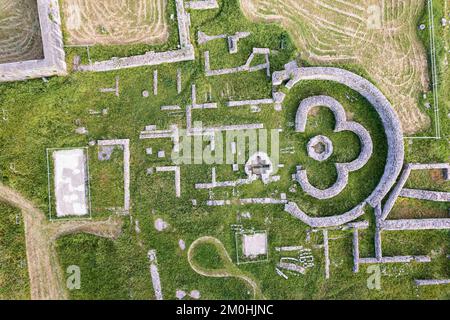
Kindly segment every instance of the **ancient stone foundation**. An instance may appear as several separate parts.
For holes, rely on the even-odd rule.
[[[346,131],[350,131],[356,134],[360,138],[361,152],[357,159],[349,163],[336,163],[337,179],[335,183],[329,188],[323,190],[316,188],[309,183],[306,171],[299,166],[295,175],[295,179],[306,193],[311,196],[318,199],[329,199],[336,196],[344,190],[348,183],[349,173],[360,169],[365,165],[372,155],[373,149],[373,144],[370,135],[366,129],[358,123],[346,120],[346,115],[343,106],[336,100],[328,96],[321,95],[308,98],[303,100],[300,104],[296,115],[295,128],[297,132],[305,132],[309,112],[312,108],[320,106],[329,108],[334,114],[336,123],[334,131],[337,132]],[[321,136],[317,136],[308,143],[308,154],[314,159],[318,161],[323,161],[327,159],[333,151],[331,142],[328,138]],[[325,147],[325,151],[320,154],[314,151],[314,146],[318,143],[323,143]]]

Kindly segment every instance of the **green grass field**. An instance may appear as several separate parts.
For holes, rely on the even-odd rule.
[[[163,149],[169,156],[172,146],[169,140],[139,140],[139,133],[146,125],[155,124],[160,129],[167,129],[171,123],[185,128],[185,115],[160,111],[160,106],[178,104],[183,107],[190,103],[191,84],[196,83],[199,103],[206,101],[206,94],[211,87],[212,101],[220,103],[217,110],[194,110],[193,119],[208,125],[263,123],[266,129],[281,129],[281,148],[295,147],[295,154],[281,154],[281,182],[265,186],[260,182],[238,188],[241,195],[233,197],[231,188],[213,190],[215,199],[275,196],[285,193],[303,209],[315,216],[327,216],[347,211],[365,199],[376,185],[383,172],[387,149],[386,140],[378,115],[366,100],[348,88],[324,81],[309,81],[298,84],[287,96],[282,113],[265,106],[259,114],[250,113],[249,108],[227,108],[223,103],[230,100],[265,98],[271,96],[272,85],[263,71],[208,78],[204,77],[203,52],[210,49],[212,68],[236,66],[245,63],[253,47],[267,47],[277,52],[270,57],[272,73],[299,54],[287,32],[276,24],[256,24],[245,19],[239,10],[237,0],[222,1],[220,10],[191,12],[191,36],[193,40],[198,30],[211,34],[251,31],[253,35],[239,42],[239,53],[230,57],[224,40],[218,40],[196,47],[196,56],[201,58],[193,62],[99,73],[73,73],[63,78],[52,78],[47,82],[36,80],[0,85],[0,110],[8,109],[8,121],[0,122],[0,181],[20,191],[47,213],[48,207],[46,148],[83,147],[93,140],[130,138],[131,144],[131,189],[133,222],[126,215],[122,236],[115,241],[84,235],[65,236],[56,242],[63,272],[72,264],[81,268],[81,289],[69,292],[72,299],[154,299],[147,256],[148,249],[156,249],[164,299],[175,299],[176,290],[200,290],[202,299],[253,299],[253,294],[245,282],[236,278],[212,278],[200,276],[190,266],[187,259],[187,249],[198,237],[209,236],[219,239],[235,263],[236,251],[232,224],[241,223],[245,229],[267,230],[269,238],[269,262],[239,265],[239,270],[255,279],[267,299],[450,299],[448,287],[416,289],[412,281],[419,277],[448,278],[448,231],[385,233],[382,246],[386,254],[436,254],[431,264],[382,265],[382,287],[380,291],[367,289],[366,265],[356,274],[352,273],[351,233],[347,231],[330,231],[331,268],[331,279],[325,281],[323,249],[317,248],[323,241],[321,233],[312,234],[311,242],[306,242],[307,226],[283,211],[283,205],[207,207],[208,191],[194,189],[194,183],[210,181],[212,165],[187,165],[181,167],[181,198],[175,198],[173,173],[146,175],[146,168],[171,164],[170,158],[158,159],[154,153]],[[293,184],[291,177],[299,163],[307,166],[313,184],[323,187],[331,185],[336,175],[333,164],[338,161],[351,161],[358,155],[360,147],[357,137],[350,133],[333,134],[334,118],[323,108],[309,118],[306,134],[295,133],[292,126],[299,101],[315,94],[329,94],[342,103],[349,117],[362,124],[370,131],[374,145],[374,154],[365,167],[351,174],[348,188],[333,200],[317,201],[303,193],[299,187],[295,194],[288,191]],[[122,152],[116,151],[109,162],[98,161],[96,147],[89,147],[93,219],[99,219],[111,215],[109,207],[120,206],[123,197]],[[312,249],[316,265],[303,276],[290,276],[287,281],[276,275],[275,267],[281,256],[274,248],[288,245],[302,245]],[[448,140],[405,142],[407,162],[448,162]],[[336,152],[329,160],[319,165],[308,158],[305,147],[310,137],[324,132],[332,139]],[[94,60],[145,52],[149,46],[118,47],[91,47],[91,56]],[[195,260],[208,268],[220,266],[220,257],[212,246],[205,245],[196,252]],[[372,228],[361,234],[361,256],[374,256]],[[218,181],[246,176],[242,171],[237,175],[231,171],[230,165],[217,165]],[[420,210],[441,216],[448,213],[449,204],[428,203]],[[142,90],[152,91],[152,75],[157,68],[159,75],[159,96],[142,97]],[[98,92],[100,88],[114,86],[116,76],[120,76],[120,97]],[[449,73],[441,72],[440,94],[443,101],[450,84]],[[68,62],[78,53],[86,63],[86,50],[81,48],[67,48]],[[179,96],[176,91],[176,75],[178,67],[183,71],[183,90]],[[14,290],[17,282],[10,285],[5,297],[27,297],[27,293]],[[168,222],[169,228],[162,232],[155,231],[154,222],[159,217]],[[176,46],[177,38],[172,25],[169,43],[154,50],[162,50]],[[415,177],[411,183],[435,186],[427,177]],[[253,219],[237,221],[237,214],[248,211]],[[74,130],[80,125],[88,128],[88,135],[77,135]],[[88,111],[106,108],[109,114],[93,116]],[[343,65],[348,69],[370,78],[352,65]],[[177,244],[180,239],[186,242],[186,250],[182,251]],[[364,218],[373,221],[373,211],[368,209]],[[448,106],[442,102],[441,114],[446,115]],[[153,156],[144,154],[147,147],[153,147]],[[401,216],[406,213],[396,206],[394,213]],[[442,131],[448,136],[448,124],[443,124]],[[14,210],[6,208],[7,217],[14,215]],[[140,233],[135,230],[135,220],[139,221]],[[197,199],[198,206],[192,207],[191,199]],[[448,191],[448,182],[438,187]],[[20,253],[14,254],[15,260],[23,254],[23,245]],[[169,12],[175,8],[169,0]]]

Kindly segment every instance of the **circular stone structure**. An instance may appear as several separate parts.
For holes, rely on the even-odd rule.
[[[369,102],[378,114],[383,125],[388,144],[387,157],[383,175],[378,184],[372,192],[364,201],[347,212],[325,217],[312,217],[302,211],[296,203],[291,201],[285,205],[285,210],[311,227],[317,227],[322,228],[340,226],[356,219],[365,213],[364,208],[367,204],[374,208],[380,208],[382,199],[386,196],[394,185],[403,167],[404,155],[404,145],[402,128],[398,117],[389,101],[375,85],[366,79],[354,73],[343,69],[330,67],[308,67],[300,68],[291,64],[285,65],[285,70],[274,73],[273,80],[274,85],[281,84],[278,78],[290,81],[285,85],[288,89],[292,88],[295,84],[301,81],[313,80],[328,81],[339,83],[357,92]],[[370,147],[361,152],[360,158],[347,165],[347,169],[356,170],[365,163],[364,158],[371,153]],[[366,135],[362,127],[351,123],[350,128],[359,135],[361,141],[367,141],[371,137]],[[304,132],[303,123],[303,111],[300,107],[296,116],[296,132]],[[339,122],[340,113],[339,111],[335,113],[336,122]],[[337,129],[344,130],[349,125],[342,122],[345,126]],[[340,108],[334,108],[331,104],[331,110]],[[300,173],[305,172],[300,169]]]
[[[319,135],[314,137],[308,142],[307,147],[308,156],[313,159],[320,162],[327,160],[332,154],[333,152],[333,145],[331,140],[327,137],[322,135]]]
[[[321,95],[304,99],[299,106],[296,117],[296,132],[305,132],[308,115],[309,110],[314,107],[321,106],[328,108],[333,112],[336,122],[334,132],[349,131],[354,133],[359,137],[361,148],[358,158],[348,163],[335,163],[337,174],[337,179],[333,186],[326,189],[319,189],[310,184],[308,179],[306,170],[298,165],[295,179],[307,194],[317,199],[323,200],[335,197],[345,189],[349,180],[349,173],[361,169],[368,161],[372,155],[373,149],[373,143],[369,133],[361,124],[347,120],[344,107],[335,99],[328,96]],[[319,160],[321,155],[326,156],[326,144],[331,143],[327,137],[321,136],[317,136],[308,144],[310,147],[309,152]],[[323,150],[320,149],[320,143],[323,146]]]

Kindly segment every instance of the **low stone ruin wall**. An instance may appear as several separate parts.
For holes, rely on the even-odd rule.
[[[412,199],[426,200],[440,202],[450,202],[450,193],[448,192],[438,192],[425,190],[411,189],[404,188],[400,193],[399,197],[414,198]]]
[[[400,122],[391,104],[378,88],[369,81],[351,72],[339,68],[319,67],[309,67],[307,68],[299,68],[299,80],[325,80],[338,82],[343,84],[358,92],[369,101],[378,113],[383,124],[388,143],[388,151],[387,160],[384,173],[377,187],[367,199],[368,204],[374,207],[380,202],[393,186],[403,166],[404,156],[404,148],[403,135]]]
[[[217,0],[192,0],[186,2],[185,5],[187,9],[198,10],[216,9],[219,8],[219,4],[218,4]]]
[[[308,225],[312,227],[322,228],[331,227],[337,227],[352,221],[358,218],[364,214],[364,208],[367,203],[362,203],[351,210],[343,214],[335,216],[325,217],[310,217],[299,208],[297,204],[293,202],[290,202],[285,205],[285,211],[286,211],[296,218],[302,221]]]
[[[298,170],[295,176],[295,180],[299,183],[303,191],[309,195],[317,199],[323,200],[332,198],[336,196],[344,190],[348,183],[348,177],[349,179],[348,170],[345,169],[345,164],[336,163],[336,167],[337,175],[337,179],[335,183],[329,188],[325,189],[319,189],[311,185],[308,179],[307,175],[306,170]]]
[[[380,222],[380,228],[383,230],[393,231],[404,230],[431,230],[450,229],[450,218],[442,219],[409,219],[389,220],[385,220]]]

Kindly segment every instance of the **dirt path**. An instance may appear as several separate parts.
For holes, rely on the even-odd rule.
[[[208,236],[206,236],[198,239],[193,242],[189,248],[188,253],[188,261],[192,269],[199,274],[208,277],[234,277],[242,280],[246,282],[253,290],[254,295],[254,299],[260,300],[265,298],[262,293],[257,283],[250,277],[246,275],[238,268],[234,265],[226,249],[220,240],[216,238]],[[224,269],[219,269],[213,270],[204,268],[200,266],[193,261],[193,252],[195,248],[204,243],[208,243],[214,245],[218,251],[221,258],[224,262]]]
[[[245,15],[253,21],[273,22],[281,25],[290,32],[303,58],[312,64],[325,65],[340,63],[358,66],[362,68],[391,101],[401,121],[404,132],[409,135],[429,128],[431,120],[419,104],[418,96],[429,90],[429,82],[426,50],[418,36],[416,22],[424,12],[425,0],[312,0],[308,1],[288,0],[240,0],[241,7]]]
[[[75,221],[50,223],[43,212],[35,208],[33,204],[18,193],[10,188],[0,184],[0,200],[20,209],[22,212],[24,221],[27,262],[30,281],[31,300],[43,300],[68,299],[67,292],[64,285],[65,284],[59,263],[55,247],[55,241],[58,237],[69,234],[83,232],[114,239],[120,235],[122,224],[120,218],[110,219],[103,221]]]

